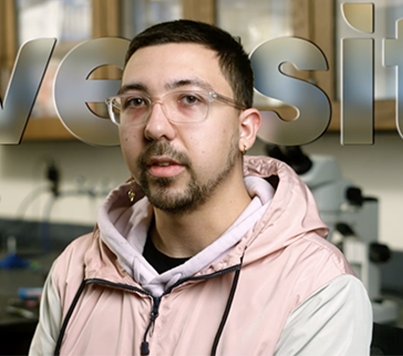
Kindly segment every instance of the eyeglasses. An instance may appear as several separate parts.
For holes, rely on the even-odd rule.
[[[119,95],[108,98],[106,101],[110,118],[116,125],[138,125],[144,123],[148,118],[155,104],[160,104],[168,120],[179,123],[194,123],[204,121],[208,115],[211,103],[216,100],[240,110],[245,110],[244,106],[229,98],[214,92],[200,91],[181,90],[167,93],[158,100],[154,100],[143,93],[132,93]]]

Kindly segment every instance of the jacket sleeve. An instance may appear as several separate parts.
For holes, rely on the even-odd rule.
[[[276,347],[275,356],[287,356],[291,355],[300,356],[322,355],[343,356],[362,356],[370,354],[370,346],[372,335],[372,308],[365,288],[360,280],[350,275],[343,275],[338,277],[312,295],[295,309],[289,316]]]
[[[52,281],[52,270],[51,270],[44,285],[41,301],[40,309],[39,320],[35,333],[30,346],[29,356],[49,355],[53,355],[59,333],[61,322],[61,306],[59,297]]]

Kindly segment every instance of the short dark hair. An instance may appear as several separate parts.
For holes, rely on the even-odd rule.
[[[151,46],[173,43],[192,43],[202,45],[209,49],[215,51],[218,57],[220,69],[228,81],[234,93],[234,99],[241,104],[248,108],[252,107],[253,101],[253,95],[254,79],[253,72],[249,58],[239,41],[238,41],[227,32],[215,26],[200,22],[188,20],[177,20],[173,21],[160,23],[148,28],[133,38],[126,53],[125,65],[138,49]]]

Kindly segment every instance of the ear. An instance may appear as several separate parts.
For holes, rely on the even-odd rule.
[[[242,152],[251,148],[256,140],[257,133],[261,123],[261,117],[260,113],[257,109],[253,108],[245,109],[241,114],[239,118],[239,128],[240,132],[239,143],[239,150]]]

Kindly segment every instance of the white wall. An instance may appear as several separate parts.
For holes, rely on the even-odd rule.
[[[25,217],[31,219],[41,219],[45,217],[50,197],[49,193],[43,193],[31,203],[23,200],[32,192],[40,187],[46,186],[45,173],[46,162],[53,159],[61,169],[61,191],[69,191],[77,189],[76,176],[86,177],[86,184],[98,190],[110,189],[130,177],[118,147],[110,148],[93,147],[80,142],[24,143],[18,146],[0,146],[0,217],[16,218],[16,214],[26,209]],[[403,148],[403,140],[396,133],[376,134],[374,146],[341,146],[339,134],[327,134],[318,140],[302,148],[308,153],[334,155],[339,162],[344,177],[363,189],[364,194],[378,197],[380,201],[380,240],[395,249],[403,250],[403,234],[400,223],[403,211],[403,158],[400,152]],[[101,197],[93,198],[86,196],[65,197],[57,200],[51,211],[51,221],[92,224],[95,220],[97,209],[105,193]],[[264,144],[258,141],[249,154],[264,154]]]
[[[120,147],[107,148],[95,147],[77,141],[75,142],[35,143],[23,143],[17,146],[0,146],[0,217],[14,218],[19,217],[21,211],[25,210],[24,218],[38,220],[46,217],[48,208],[51,201],[51,194],[43,192],[34,199],[29,199],[30,194],[43,187],[48,187],[48,183],[45,178],[47,163],[51,160],[55,161],[60,170],[61,183],[60,188],[62,193],[77,191],[80,187],[91,188],[100,193],[98,197],[91,198],[87,195],[64,196],[57,199],[50,212],[51,221],[91,224],[95,221],[98,207],[107,191],[119,184],[130,177],[120,153]],[[84,185],[76,182],[83,182],[80,176],[85,179]]]

